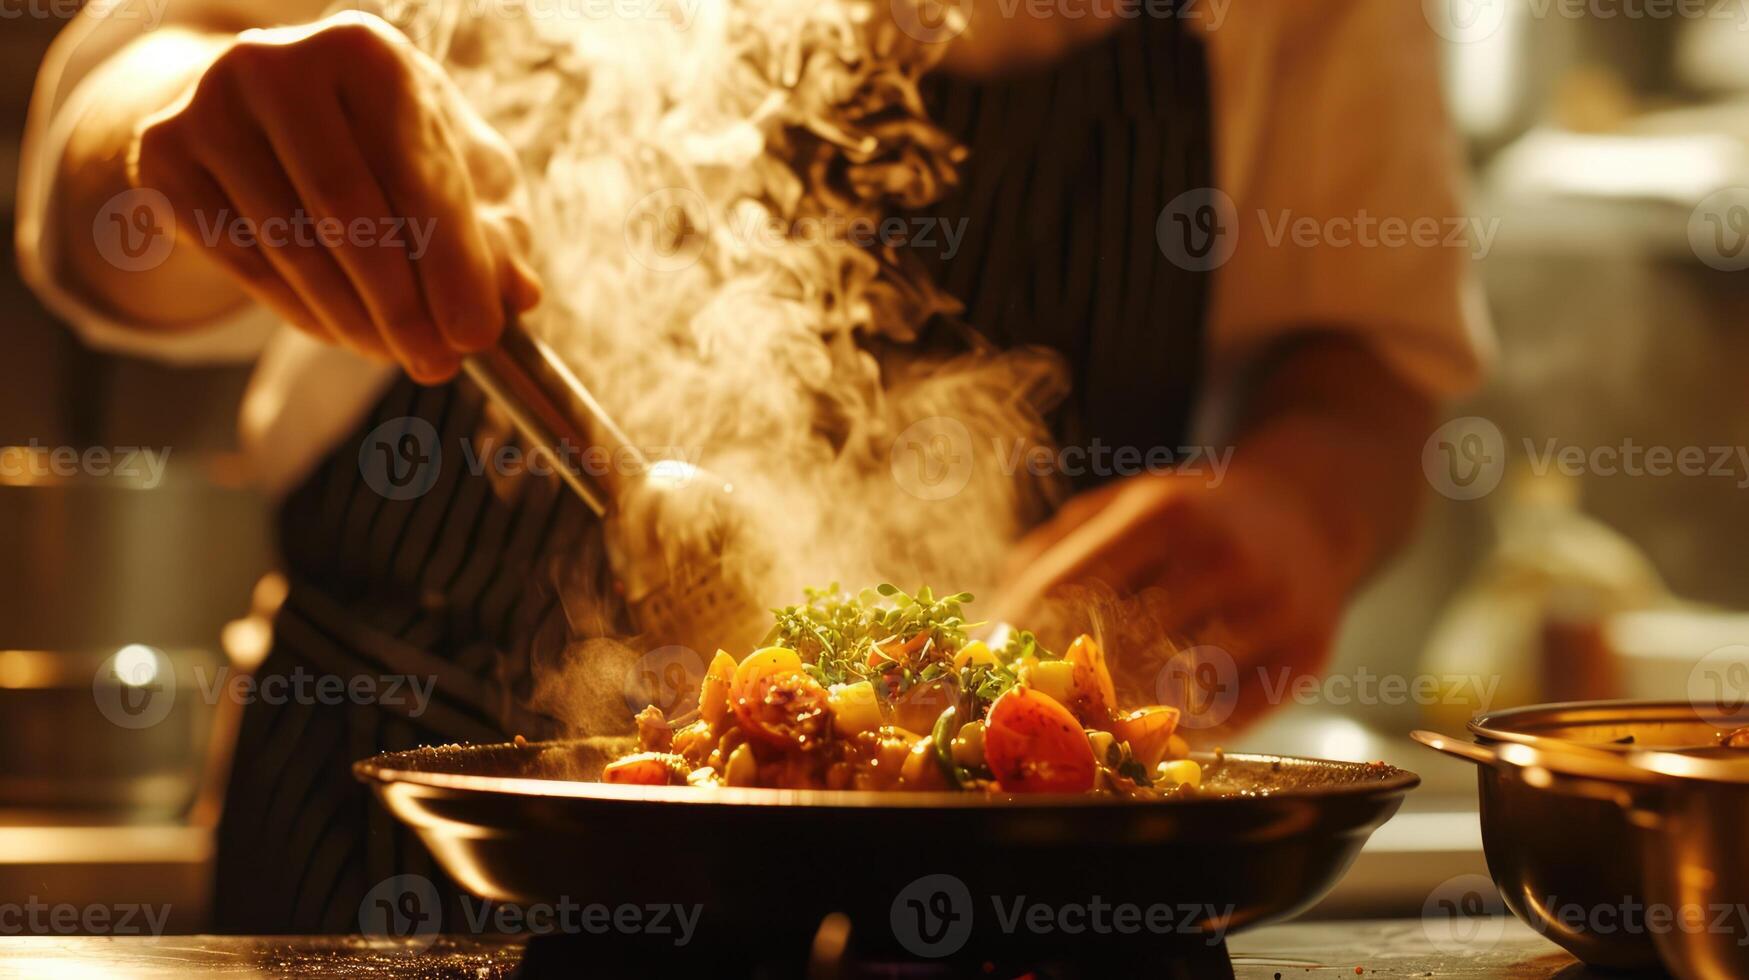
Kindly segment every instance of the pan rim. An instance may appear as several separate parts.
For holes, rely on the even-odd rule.
[[[1502,726],[1544,716],[1574,715],[1567,725],[1625,723],[1674,716],[1721,728],[1727,728],[1705,717],[1692,702],[1673,699],[1612,699],[1604,700],[1534,704],[1505,709],[1476,716],[1466,726],[1477,742],[1520,746],[1541,754],[1550,744],[1570,743],[1574,740]],[[1749,753],[1742,759],[1722,759],[1696,755],[1692,750],[1611,743],[1585,743],[1588,747],[1612,753],[1632,766],[1654,776],[1738,786],[1749,784]],[[1739,711],[1735,720],[1749,721],[1749,714]],[[1558,763],[1547,764],[1559,771]]]
[[[993,795],[952,791],[912,793],[836,790],[790,790],[744,787],[641,786],[587,781],[437,772],[395,767],[396,761],[429,749],[416,749],[382,754],[353,763],[353,774],[359,781],[385,788],[404,786],[468,795],[510,795],[524,798],[581,800],[608,803],[672,803],[700,807],[765,807],[823,809],[843,808],[904,810],[985,809],[1012,811],[1095,808],[1209,807],[1255,805],[1259,800],[1296,800],[1404,795],[1422,783],[1418,774],[1382,762],[1364,763],[1260,753],[1221,753],[1225,760],[1263,764],[1278,763],[1377,770],[1378,777],[1287,789],[1278,792],[1200,796],[1152,801],[1136,801],[1082,794]],[[447,747],[482,752],[520,748],[512,743],[490,743]],[[561,747],[579,740],[528,742],[521,750]],[[1212,762],[1213,753],[1194,753],[1193,758]]]
[[[1676,699],[1602,699],[1598,700],[1539,703],[1504,708],[1475,715],[1465,725],[1472,736],[1499,742],[1513,742],[1534,745],[1543,740],[1560,740],[1555,737],[1509,727],[1512,723],[1543,716],[1571,714],[1576,716],[1569,724],[1584,724],[1590,715],[1598,715],[1597,722],[1602,724],[1606,718],[1614,718],[1620,723],[1659,717],[1665,714],[1691,716],[1696,722],[1708,722],[1691,701]],[[1609,745],[1600,743],[1599,748],[1610,749]]]

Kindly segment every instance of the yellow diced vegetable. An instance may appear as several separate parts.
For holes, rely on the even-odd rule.
[[[1088,736],[1096,759],[1103,765],[1108,758],[1110,751],[1117,739],[1110,733],[1102,731],[1091,731]]]
[[[1162,781],[1175,785],[1187,785],[1194,788],[1200,786],[1202,775],[1201,765],[1191,759],[1179,759],[1160,764],[1157,771]]]
[[[866,680],[852,684],[831,686],[828,693],[828,705],[832,713],[835,731],[846,737],[881,727],[882,718],[876,693],[871,683]]]
[[[997,659],[984,642],[975,640],[966,644],[955,656],[953,660],[953,665],[956,670],[964,669],[969,666],[982,665],[989,666],[997,664]]]
[[[947,678],[937,678],[930,681],[915,684],[894,699],[892,723],[914,733],[931,733],[937,721],[943,712],[954,706],[957,700],[958,690]]]
[[[1060,704],[1071,704],[1074,699],[1075,666],[1065,661],[1043,661],[1026,670],[1023,680],[1024,685],[1048,696]]]

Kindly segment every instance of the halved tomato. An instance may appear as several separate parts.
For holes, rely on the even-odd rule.
[[[1073,641],[1064,655],[1064,660],[1076,666],[1076,681],[1078,688],[1091,689],[1082,695],[1088,699],[1087,709],[1083,714],[1083,721],[1089,723],[1101,720],[1118,707],[1115,687],[1103,649],[1090,635],[1082,634]]]
[[[1129,743],[1136,759],[1150,770],[1170,755],[1170,744],[1180,719],[1179,708],[1165,706],[1151,706],[1129,712],[1114,720],[1111,730],[1113,734]]]
[[[1076,717],[1054,698],[1023,686],[1017,686],[1002,694],[990,708],[984,728],[984,757],[1002,790],[1023,793],[1083,793],[1093,788],[1097,765],[1088,737]]]
[[[750,735],[770,744],[787,749],[806,749],[821,737],[829,719],[827,690],[802,671],[800,658],[795,652],[774,646],[753,653],[737,667],[731,687],[732,705],[742,728]]]

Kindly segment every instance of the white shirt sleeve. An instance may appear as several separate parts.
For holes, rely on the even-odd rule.
[[[71,133],[92,93],[81,84],[94,68],[149,30],[180,24],[222,25],[242,28],[313,19],[322,13],[327,0],[121,0],[107,5],[91,5],[61,32],[39,72],[23,144],[17,204],[17,246],[23,278],[49,309],[95,348],[180,363],[251,361],[282,324],[276,316],[254,305],[200,329],[169,334],[135,329],[86,302],[55,278],[60,267],[57,230],[46,218],[55,191],[59,164]]]
[[[1437,399],[1459,395],[1478,385],[1493,346],[1471,268],[1493,238],[1489,222],[1472,221],[1464,207],[1459,148],[1445,115],[1436,38],[1414,0],[1242,0],[1227,5],[1224,19],[1205,18],[1213,78],[1218,182],[1234,203],[1237,219],[1235,251],[1216,275],[1210,319],[1210,368],[1217,384],[1294,331],[1342,331],[1362,338],[1406,381]]]

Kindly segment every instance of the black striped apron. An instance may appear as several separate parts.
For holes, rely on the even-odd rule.
[[[553,478],[496,481],[465,466],[465,445],[484,425],[483,399],[465,383],[423,390],[402,379],[284,506],[280,535],[291,592],[276,622],[275,644],[258,674],[372,680],[382,697],[368,703],[253,703],[245,711],[218,840],[215,922],[220,931],[251,933],[345,932],[358,929],[360,902],[371,887],[396,874],[424,875],[446,893],[445,929],[463,928],[455,891],[416,839],[397,824],[350,775],[351,762],[377,753],[427,744],[555,735],[555,720],[529,707],[535,672],[573,640],[611,628],[567,618],[559,582],[587,589],[602,552],[600,528]],[[1207,276],[1174,266],[1154,240],[1162,207],[1185,191],[1214,185],[1206,52],[1191,28],[1172,16],[1140,19],[1046,69],[990,82],[933,77],[926,92],[937,120],[972,150],[961,188],[927,215],[965,228],[958,253],[929,255],[940,283],[966,303],[965,320],[995,343],[1044,345],[1060,351],[1072,366],[1074,391],[1056,426],[1063,444],[1170,448],[1182,444],[1201,368]],[[432,434],[441,458],[415,496],[370,485],[360,454],[431,446],[402,436]],[[433,698],[420,712],[408,693],[388,704],[389,677],[436,678]]]

